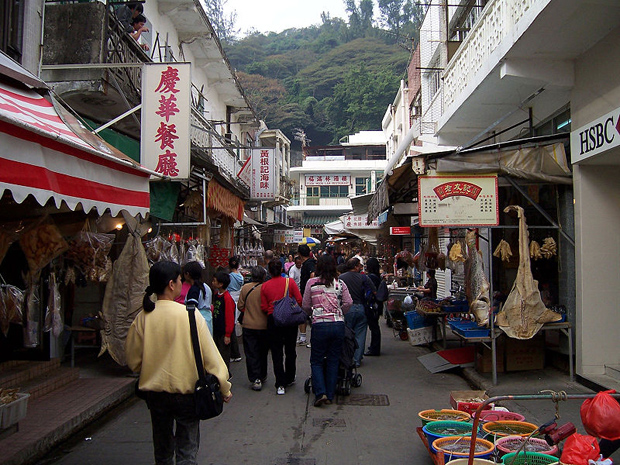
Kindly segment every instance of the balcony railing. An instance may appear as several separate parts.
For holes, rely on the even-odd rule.
[[[448,109],[460,96],[467,87],[476,77],[479,71],[487,64],[490,57],[504,38],[514,33],[516,25],[528,10],[538,3],[547,3],[548,0],[493,0],[486,6],[480,17],[447,66],[443,77],[444,85],[444,109]]]
[[[295,196],[291,198],[290,203],[291,206],[319,206],[342,207],[351,207],[351,201],[347,198],[321,198],[319,197]]]

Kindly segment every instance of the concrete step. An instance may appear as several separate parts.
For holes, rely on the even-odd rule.
[[[58,444],[119,403],[133,395],[135,379],[125,377],[123,378],[101,378],[79,379],[36,399],[29,398],[26,417],[20,421],[16,432],[5,438],[0,438],[0,465],[15,465],[33,462]]]
[[[608,376],[617,380],[620,380],[620,365],[605,365],[605,374]]]
[[[79,368],[60,367],[53,371],[47,372],[41,375],[31,379],[20,385],[14,387],[19,387],[21,392],[26,392],[31,394],[31,400],[37,399],[79,379]]]
[[[60,367],[60,359],[55,358],[48,361],[11,361],[0,364],[0,388],[11,388],[18,387],[37,377],[39,377],[56,370]]]

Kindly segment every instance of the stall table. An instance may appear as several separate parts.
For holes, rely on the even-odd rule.
[[[491,355],[492,375],[493,385],[497,385],[497,366],[496,341],[498,337],[505,333],[500,329],[492,326],[489,337],[466,337],[452,329],[452,331],[458,338],[467,343],[482,343],[483,345],[491,350]],[[540,331],[558,330],[568,337],[569,351],[569,373],[571,382],[574,381],[573,354],[573,343],[571,327],[572,329],[571,322],[560,322],[558,323],[548,323],[543,325]]]

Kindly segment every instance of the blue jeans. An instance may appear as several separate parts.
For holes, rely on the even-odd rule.
[[[197,455],[200,442],[199,421],[196,417],[195,410],[195,403],[193,394],[175,394],[164,392],[147,392],[147,404],[151,414],[155,463],[159,465],[174,465],[176,460],[176,465],[197,465]]]
[[[344,322],[326,322],[312,325],[311,340],[311,355],[310,359],[313,391],[317,398],[326,395],[329,400],[334,400],[337,382],[340,355],[341,355],[345,332],[345,326]]]
[[[363,357],[364,350],[367,331],[367,320],[363,304],[353,304],[349,311],[345,316],[345,322],[354,332],[356,341],[358,346],[354,354],[354,361],[357,366],[359,366]]]

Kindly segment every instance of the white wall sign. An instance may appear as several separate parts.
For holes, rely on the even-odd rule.
[[[378,219],[376,219],[369,224],[367,224],[367,215],[345,215],[341,217],[345,228],[350,229],[376,229],[380,227]]]
[[[423,227],[460,226],[495,226],[499,224],[498,194],[497,175],[486,175],[474,176],[461,175],[457,176],[418,176],[418,183],[419,200],[418,205],[419,225]]]
[[[577,163],[593,156],[604,152],[620,145],[620,108],[619,108],[571,132],[570,142],[572,163]]]
[[[298,243],[301,242],[304,236],[304,232],[303,229],[297,229],[299,230],[294,230],[294,237],[293,241],[294,243]]]
[[[241,170],[241,173],[247,169],[251,169],[250,184],[250,194],[251,200],[274,200],[278,179],[276,179],[275,162],[275,148],[253,148],[249,159]]]
[[[347,174],[331,173],[329,174],[319,174],[305,175],[305,184],[307,187],[312,186],[331,186],[346,185],[350,185],[351,177]]]
[[[189,179],[190,171],[190,160],[191,68],[191,63],[144,63],[142,75],[141,144],[141,162],[145,167],[174,179]]]
[[[291,229],[287,229],[289,230],[285,230],[285,243],[290,244],[295,242],[295,236],[294,238],[295,231]]]

